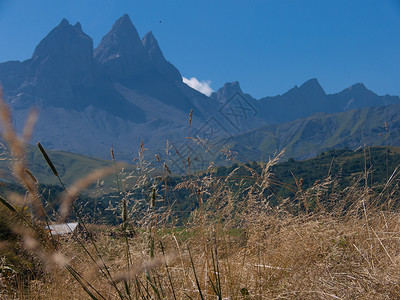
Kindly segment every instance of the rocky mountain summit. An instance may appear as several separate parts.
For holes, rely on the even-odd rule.
[[[252,103],[257,110],[259,116],[270,123],[281,123],[307,117],[319,112],[332,113],[336,113],[353,109],[388,105],[393,104],[400,103],[400,96],[392,96],[388,95],[380,96],[369,90],[361,83],[354,84],[338,93],[332,94],[326,94],[317,79],[313,78],[303,83],[300,87],[295,86],[284,94],[270,97],[265,97],[257,100],[242,91],[238,82],[227,83],[215,92],[209,97],[223,103],[229,100],[234,94],[239,93],[243,94],[248,101]]]
[[[165,58],[155,37],[151,31],[141,38],[128,15],[123,15],[112,27],[94,50],[91,38],[83,31],[80,23],[72,25],[65,18],[38,44],[31,58],[25,61],[11,61],[0,64],[0,80],[6,100],[13,110],[13,120],[18,130],[22,128],[29,109],[34,106],[39,108],[40,116],[34,132],[33,142],[40,141],[46,148],[64,150],[108,159],[110,146],[121,159],[130,160],[141,142],[156,152],[163,148],[168,140],[185,156],[189,126],[189,113],[193,108],[193,117],[190,130],[190,135],[210,144],[207,150],[229,146],[231,141],[248,134],[262,138],[260,134],[254,134],[256,129],[308,117],[316,113],[336,113],[367,107],[395,104],[400,102],[399,96],[378,96],[360,83],[352,86],[336,94],[327,95],[315,78],[281,95],[256,99],[241,90],[239,82],[228,83],[208,97],[185,84],[178,69]]]
[[[102,39],[99,45],[94,51],[94,60],[98,63],[100,71],[103,75],[108,77],[117,81],[123,81],[130,80],[150,70],[150,60],[136,29],[127,15],[123,15],[120,19],[116,21],[112,28]]]
[[[156,147],[172,136],[182,140],[185,135],[180,129],[187,126],[190,109],[194,109],[196,119],[204,121],[204,114],[212,105],[214,101],[183,83],[179,71],[165,59],[156,39],[151,32],[140,38],[128,15],[124,15],[117,21],[94,50],[91,38],[83,32],[80,24],[71,25],[65,18],[38,44],[31,58],[23,62],[11,61],[0,64],[0,80],[6,100],[10,104],[14,114],[14,121],[17,127],[21,127],[29,109],[34,106],[39,107],[40,115],[34,138],[51,148],[60,149],[101,157],[107,157],[111,145],[124,156],[131,154],[137,145],[143,140]]]

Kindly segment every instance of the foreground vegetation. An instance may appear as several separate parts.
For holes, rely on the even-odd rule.
[[[374,166],[367,166],[363,150],[364,165],[348,174],[345,181],[338,174],[350,165],[337,169],[330,167],[328,172],[314,170],[318,178],[289,176],[298,166],[292,159],[286,163],[287,171],[277,171],[277,164],[282,154],[262,165],[250,164],[221,170],[211,165],[205,174],[197,175],[192,174],[173,184],[167,162],[159,160],[158,178],[150,178],[153,166],[145,161],[145,149],[141,146],[133,187],[128,186],[117,163],[91,174],[61,191],[58,209],[53,216],[45,209],[36,177],[26,166],[23,144],[29,137],[29,124],[22,139],[16,136],[11,126],[7,108],[1,103],[0,108],[5,129],[4,134],[13,158],[12,169],[27,192],[23,195],[10,192],[0,197],[0,297],[7,299],[202,299],[390,299],[400,298],[400,216],[398,212],[398,168],[388,158],[384,160],[384,181],[375,181]],[[102,225],[85,218],[84,211],[75,205],[80,191],[109,173],[115,173],[117,190],[111,206],[119,226]],[[83,233],[68,237],[53,237],[43,229],[50,221],[62,222],[71,217],[81,222]],[[54,175],[64,185],[44,148],[42,153]],[[181,207],[177,201],[177,193],[186,198],[187,206]],[[95,217],[95,208],[91,220],[101,220]],[[288,195],[280,190],[289,189]]]

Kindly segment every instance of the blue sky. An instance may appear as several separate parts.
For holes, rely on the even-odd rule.
[[[181,72],[184,77],[194,77],[201,81],[209,81],[212,89],[216,90],[226,82],[238,80],[243,90],[257,98],[283,93],[295,85],[299,85],[311,78],[317,78],[327,93],[337,92],[357,82],[362,82],[370,89],[379,94],[391,94],[400,95],[400,0],[284,0],[234,1],[217,0],[209,1],[171,0],[157,1],[91,0],[69,1],[49,0],[0,0],[0,62],[28,59],[41,39],[65,17],[72,23],[79,21],[87,34],[93,38],[95,47],[120,15],[128,13],[141,36],[152,29],[164,54]]]

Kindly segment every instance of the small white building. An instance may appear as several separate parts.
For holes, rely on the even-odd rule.
[[[79,227],[79,223],[78,222],[75,222],[71,223],[57,224],[46,226],[45,228],[50,231],[51,235],[55,236],[60,235],[72,234],[76,232],[76,231]]]

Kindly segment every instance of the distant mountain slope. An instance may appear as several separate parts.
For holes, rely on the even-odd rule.
[[[45,149],[57,170],[63,183],[68,186],[99,168],[108,167],[113,165],[110,154],[110,160],[104,160],[63,151],[53,151]],[[53,174],[39,150],[36,146],[26,145],[26,160],[29,169],[35,176],[38,180],[39,184],[54,185],[60,186],[58,179]],[[0,181],[18,183],[10,170],[10,156],[0,158]],[[117,185],[115,181],[115,174],[110,175],[100,180],[105,182],[102,188],[103,192],[109,192],[115,189]],[[84,191],[84,193],[97,192],[101,192],[94,184],[93,186]],[[133,165],[124,164],[125,171],[130,173],[133,169]]]
[[[277,204],[289,197],[293,202],[300,191],[304,192],[308,189],[323,183],[325,179],[334,183],[324,185],[324,190],[332,192],[336,189],[336,191],[342,191],[354,186],[363,187],[366,185],[370,188],[372,194],[381,192],[384,186],[388,183],[389,179],[400,163],[400,147],[387,146],[381,146],[377,147],[371,147],[361,148],[356,151],[343,149],[338,149],[322,152],[312,159],[302,160],[295,160],[291,159],[285,162],[280,162],[269,169],[270,186],[265,191],[265,197],[269,200],[272,205]],[[246,190],[246,187],[254,184],[255,177],[253,172],[249,172],[248,166],[260,175],[264,167],[258,163],[252,162],[244,165],[236,164],[226,167],[218,167],[215,172],[215,177],[219,179],[224,179],[229,176],[230,180],[240,181],[242,190]],[[204,173],[199,177],[209,176],[209,173]],[[233,190],[237,190],[239,185],[236,186],[232,185]],[[321,196],[320,200],[328,199],[328,197]],[[367,177],[364,171],[367,170]]]
[[[346,148],[354,149],[364,146],[388,145],[393,146],[400,146],[400,104],[388,105],[390,106],[372,107],[352,110],[334,114],[325,114],[319,113],[307,118],[301,119],[286,123],[269,125],[235,136],[230,144],[232,148],[244,156],[249,160],[255,160],[266,159],[277,151],[280,151],[285,148],[286,158],[292,157],[296,159],[304,159],[313,157],[323,151],[336,148]]]
[[[172,137],[178,141],[185,139],[190,110],[194,108],[194,117],[193,126],[201,126],[208,118],[208,111],[218,111],[215,102],[183,83],[179,71],[165,59],[154,35],[150,32],[141,40],[129,17],[124,14],[113,26],[94,51],[92,39],[83,32],[80,24],[72,25],[65,19],[44,38],[36,48],[31,59],[22,62],[14,61],[0,64],[0,81],[3,87],[6,100],[10,103],[14,115],[13,120],[17,128],[21,130],[28,111],[33,105],[39,108],[40,116],[33,139],[42,141],[45,146],[51,149],[60,149],[98,157],[108,157],[110,147],[114,145],[116,152],[121,154],[125,160],[129,160],[143,140],[149,148],[159,148],[165,145],[166,140]]]
[[[362,83],[358,83],[351,86],[336,94],[326,94],[316,78],[307,81],[299,87],[296,86],[284,94],[271,97],[265,97],[257,100],[245,93],[246,99],[252,103],[258,112],[257,116],[271,123],[280,123],[292,121],[301,118],[305,118],[318,112],[333,113],[345,111],[357,108],[362,108],[376,106],[381,106],[400,103],[400,97],[387,95],[379,96],[366,88]],[[223,103],[227,101],[236,93],[243,93],[237,81],[232,83],[227,83],[216,92],[211,95],[211,98]]]
[[[0,63],[0,82],[4,90],[4,95],[12,110],[14,125],[20,133],[31,106],[38,107],[40,115],[34,131],[33,142],[41,141],[45,148],[63,150],[101,158],[108,158],[111,145],[121,159],[128,161],[132,160],[142,140],[148,149],[159,152],[165,147],[167,139],[171,147],[172,141],[185,162],[189,151],[194,150],[187,143],[189,135],[212,144],[215,139],[226,144],[234,136],[260,128],[254,132],[272,131],[279,149],[283,145],[297,145],[298,137],[286,132],[276,132],[267,124],[279,124],[310,116],[317,112],[334,113],[357,108],[386,105],[400,102],[400,98],[396,96],[378,96],[359,83],[336,94],[326,95],[316,79],[312,79],[282,95],[257,99],[242,92],[238,82],[229,83],[208,97],[184,84],[179,70],[166,60],[152,31],[141,38],[128,15],[123,15],[112,27],[94,50],[91,38],[83,31],[80,22],[72,26],[65,18],[38,44],[31,58],[23,62],[15,61]],[[273,150],[275,144],[256,133],[248,133],[260,136],[253,141],[246,138],[246,147],[242,149],[260,155],[254,148]],[[312,135],[307,128],[303,143],[307,142],[307,135]],[[189,127],[189,114],[192,108],[193,113]],[[299,120],[294,127],[300,127],[303,121]],[[290,125],[284,124],[275,128],[283,128]],[[326,132],[321,132],[320,141]]]

